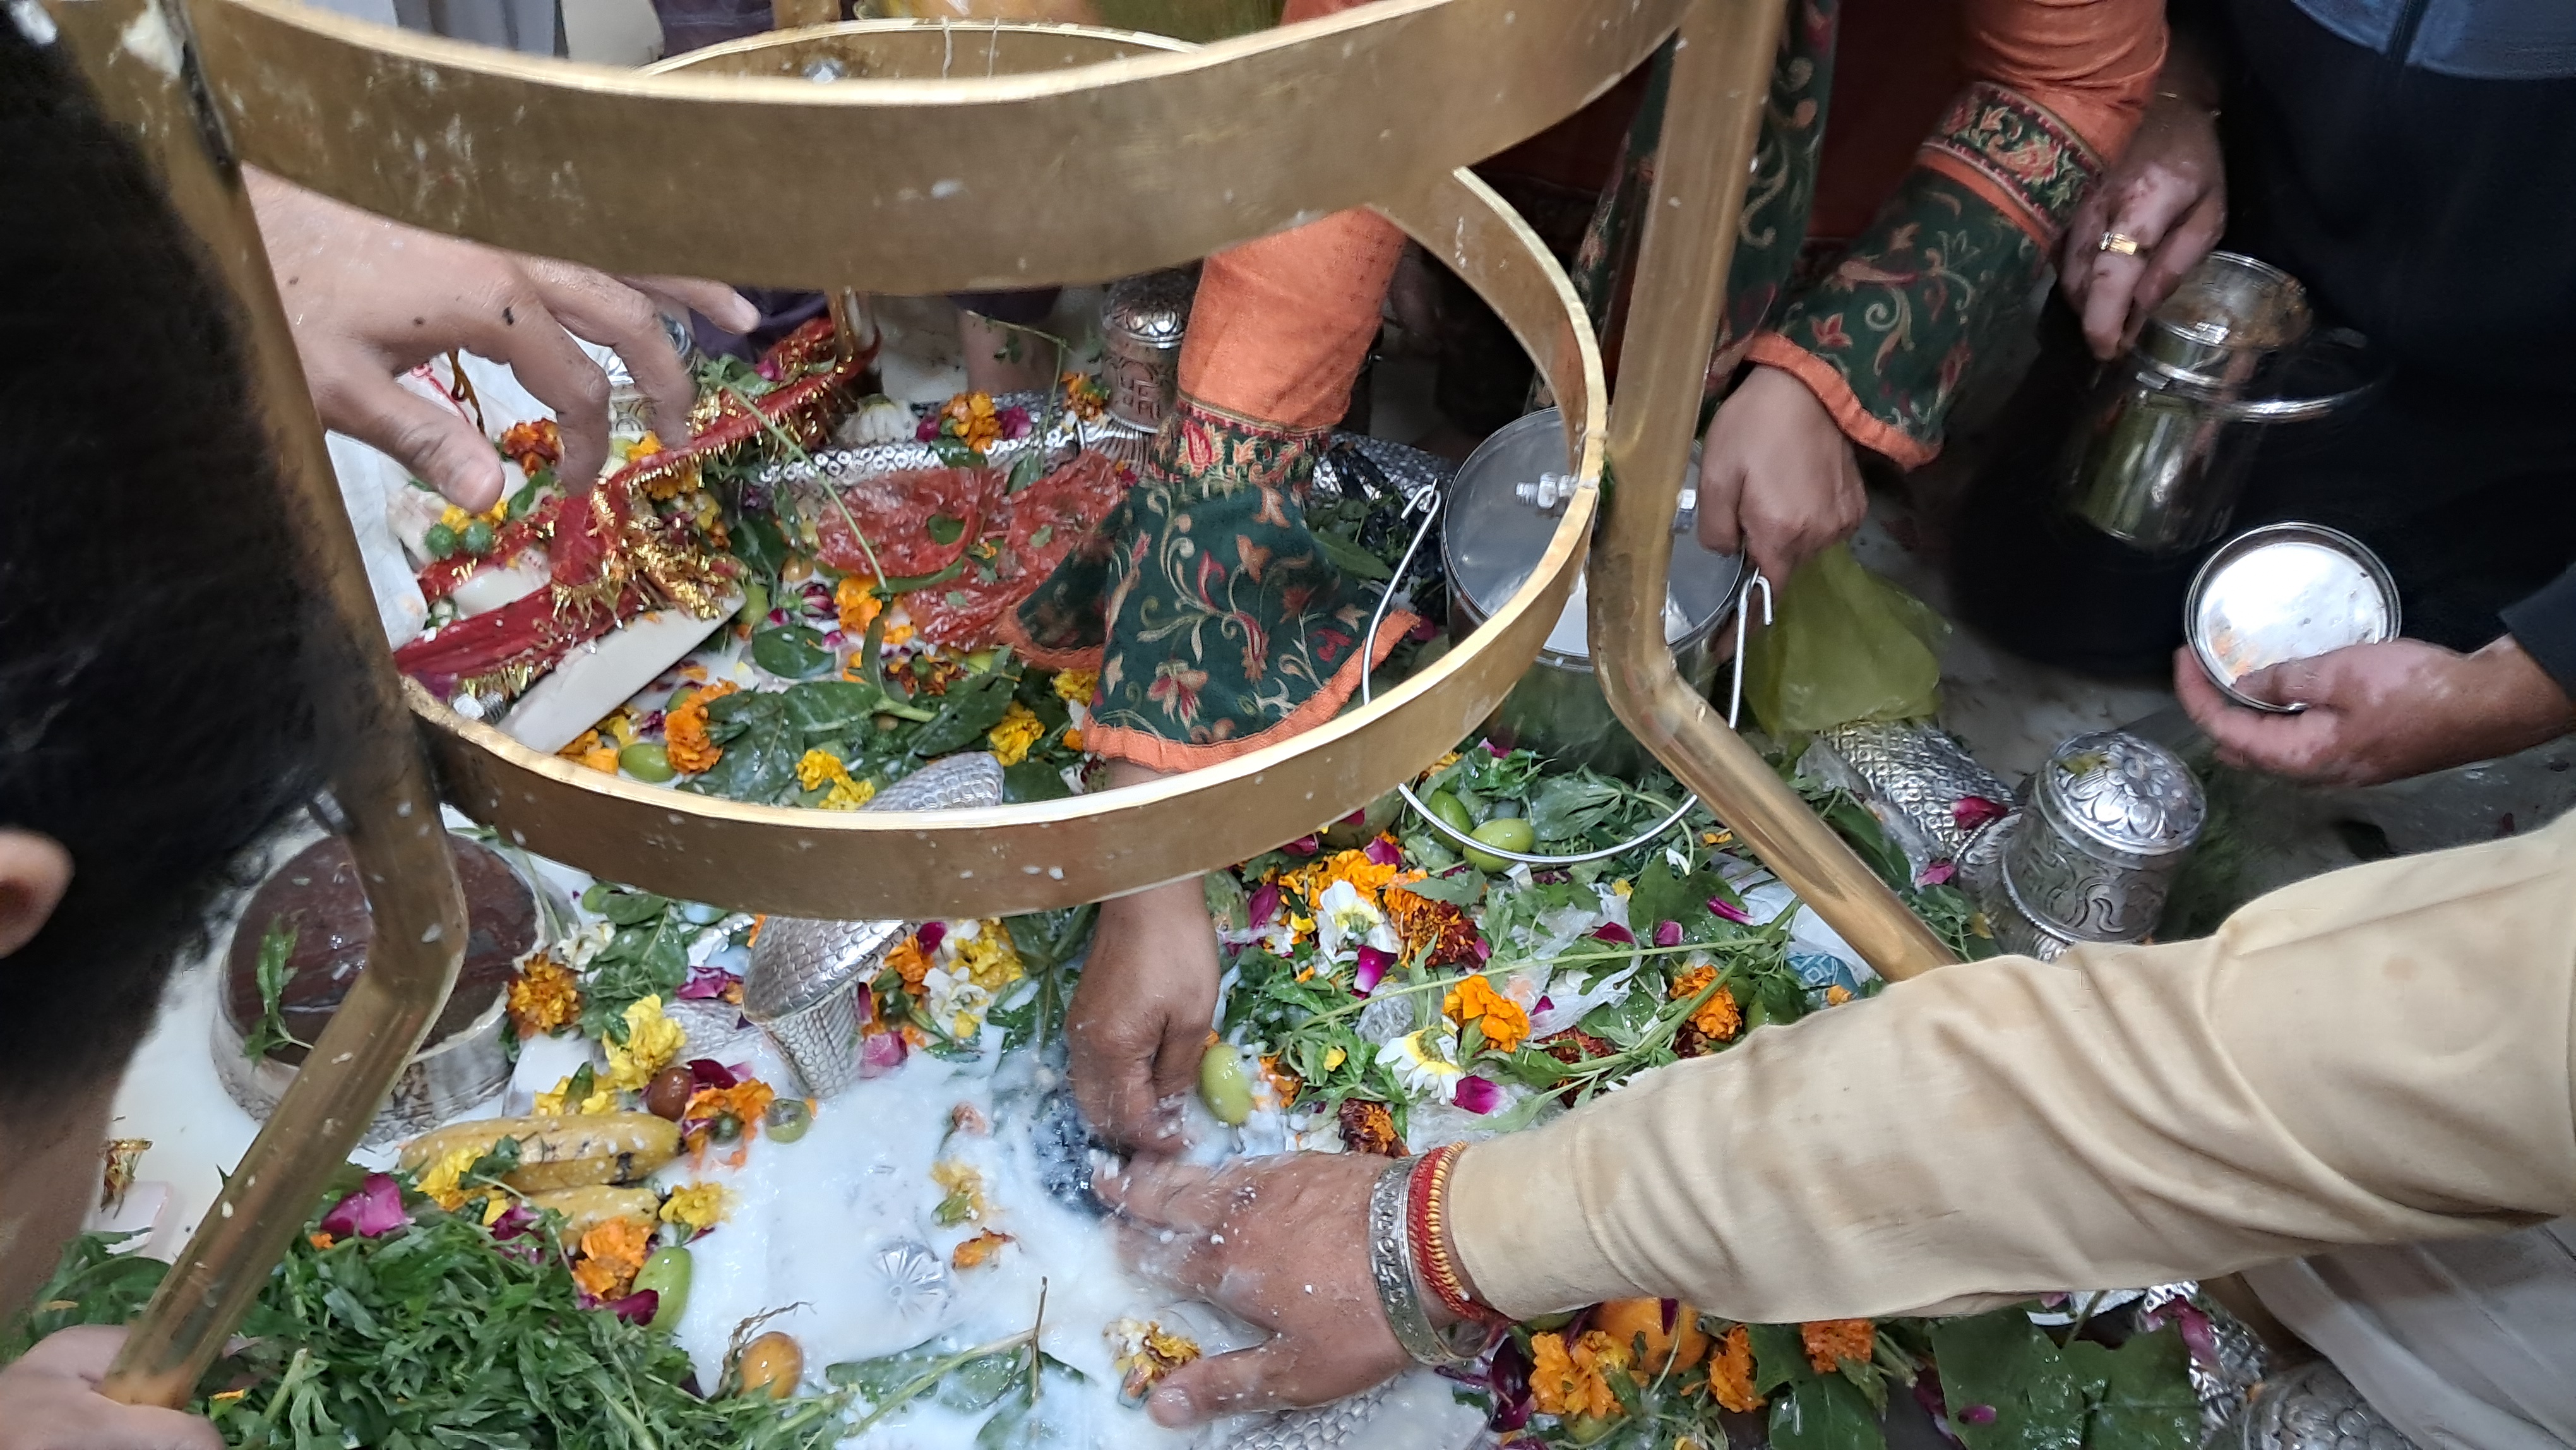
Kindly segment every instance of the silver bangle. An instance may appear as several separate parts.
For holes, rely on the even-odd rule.
[[[1389,1165],[1376,1179],[1370,1200],[1369,1247],[1371,1273],[1383,1312],[1399,1344],[1416,1362],[1436,1368],[1460,1368],[1474,1363],[1491,1343],[1492,1336],[1485,1326],[1462,1322],[1444,1333],[1431,1324],[1407,1228],[1407,1210],[1411,1179],[1420,1159],[1406,1159]]]

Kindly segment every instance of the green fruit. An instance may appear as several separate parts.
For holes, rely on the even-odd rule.
[[[467,554],[479,557],[489,554],[495,545],[495,530],[488,520],[477,518],[466,526],[459,536],[459,544]]]
[[[430,525],[423,535],[423,548],[432,560],[445,560],[453,556],[457,551],[459,540],[457,531],[444,523]]]
[[[731,1113],[720,1113],[710,1122],[708,1130],[711,1142],[720,1145],[729,1145],[739,1140],[743,1133],[743,1122]]]
[[[1218,1041],[1207,1048],[1200,1067],[1200,1093],[1215,1118],[1227,1126],[1239,1126],[1248,1120],[1253,1106],[1252,1090],[1241,1054],[1231,1045]]]
[[[764,1112],[764,1123],[772,1140],[784,1144],[793,1143],[805,1136],[812,1122],[812,1112],[805,1100],[800,1098],[777,1098],[772,1101]]]
[[[669,762],[664,744],[650,742],[638,742],[623,747],[619,753],[619,766],[627,775],[649,783],[663,783],[672,780],[677,773]]]
[[[759,581],[745,583],[743,603],[736,615],[737,622],[749,627],[756,627],[765,620],[770,608],[770,594],[766,584]]]
[[[1471,834],[1476,841],[1507,851],[1528,853],[1535,844],[1535,832],[1529,821],[1515,817],[1497,817],[1477,827]],[[1469,861],[1483,871],[1497,873],[1508,870],[1514,863],[1503,857],[1469,847],[1464,853]]]
[[[1429,797],[1427,803],[1430,814],[1459,832],[1472,834],[1475,824],[1471,814],[1463,803],[1452,792],[1440,791]]]
[[[667,1332],[675,1329],[686,1309],[693,1277],[693,1256],[686,1247],[671,1246],[659,1249],[650,1256],[633,1280],[634,1291],[652,1290],[660,1296],[650,1328]]]

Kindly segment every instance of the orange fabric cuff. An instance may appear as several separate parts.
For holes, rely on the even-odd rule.
[[[1752,337],[1746,359],[1790,373],[1815,394],[1844,434],[1854,442],[1887,457],[1908,471],[1926,464],[1938,455],[1938,446],[1918,440],[1869,412],[1859,401],[1843,372],[1778,333],[1766,330]]]

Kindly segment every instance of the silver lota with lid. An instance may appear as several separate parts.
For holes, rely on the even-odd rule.
[[[1161,271],[1123,279],[1108,289],[1102,314],[1103,376],[1108,395],[1107,410],[1116,420],[1149,434],[1157,431],[1177,400],[1178,361],[1197,284],[1195,268]]]

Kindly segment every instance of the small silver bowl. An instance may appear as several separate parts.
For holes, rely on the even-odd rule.
[[[2014,832],[2001,864],[2003,885],[2036,924],[2068,939],[2103,942],[2139,941],[2155,930],[2172,883],[2206,821],[2206,801],[2197,779],[2174,753],[2139,737],[2116,731],[2080,735],[2060,744],[2033,780],[2027,818]]]
[[[2360,541],[2333,529],[2305,523],[2280,523],[2250,530],[2222,544],[2200,568],[2190,588],[2185,613],[2186,632],[2196,657],[2217,687],[2233,701],[2267,712],[2296,713],[2305,705],[2271,703],[2238,690],[2237,681],[2268,666],[2398,637],[2403,627],[2396,581],[2381,560]]]

